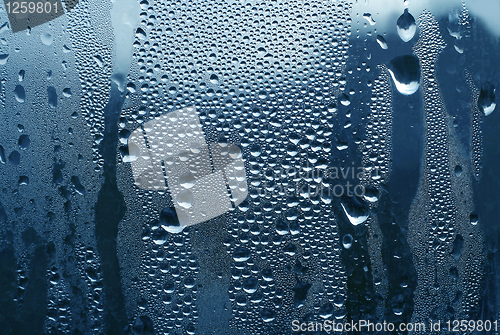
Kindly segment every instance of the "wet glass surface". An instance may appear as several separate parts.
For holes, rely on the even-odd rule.
[[[324,334],[351,331],[356,334],[406,334],[411,326],[416,334],[500,334],[499,145],[500,121],[496,101],[499,73],[500,6],[492,1],[397,2],[301,1],[63,1],[64,15],[37,11],[39,1],[26,2],[26,13],[14,14],[14,1],[3,0],[0,25],[0,300],[0,334]]]

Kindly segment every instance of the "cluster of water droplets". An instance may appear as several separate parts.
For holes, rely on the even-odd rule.
[[[93,3],[82,1],[76,9],[54,21],[13,34],[8,22],[0,23],[0,65],[1,81],[0,96],[1,104],[0,113],[4,119],[0,144],[0,175],[3,182],[3,194],[10,193],[8,197],[1,196],[0,215],[2,222],[2,236],[12,236],[6,244],[6,250],[13,249],[14,261],[20,269],[18,283],[20,292],[13,323],[17,327],[23,327],[33,306],[41,306],[39,312],[42,317],[30,320],[32,329],[49,333],[68,333],[79,332],[91,334],[102,333],[104,297],[99,272],[99,258],[96,254],[92,263],[72,248],[78,242],[84,249],[95,250],[96,236],[89,223],[93,221],[93,207],[96,203],[100,177],[93,169],[99,169],[97,146],[103,129],[102,108],[107,102],[108,95],[112,36],[108,18],[110,2]],[[109,63],[103,69],[89,61],[93,55],[99,55]],[[89,272],[90,267],[95,269],[95,278]],[[88,146],[94,139],[94,151]],[[7,274],[11,269],[7,266],[3,269]],[[23,302],[24,296],[29,300],[27,305]],[[7,21],[5,10],[2,18]],[[24,319],[20,322],[15,317]]]
[[[478,105],[479,95],[479,91],[476,87],[473,81],[469,72],[466,72],[466,79],[469,86],[472,92],[471,111],[471,157],[474,168],[474,176],[476,180],[479,180],[481,173],[481,163],[483,151],[482,137],[481,130],[481,125],[483,114],[480,110]]]
[[[105,164],[99,151],[99,145],[103,139],[104,125],[104,109],[109,99],[111,84],[109,79],[112,72],[112,55],[113,37],[109,13],[111,6],[111,2],[104,2],[98,5],[82,0],[79,5],[68,13],[69,20],[67,29],[71,39],[71,44],[64,44],[64,53],[74,53],[81,86],[80,103],[80,113],[75,112],[75,117],[82,115],[93,139],[92,146],[93,160],[97,172]],[[64,90],[63,95],[71,95],[71,90]],[[88,11],[92,11],[92,15],[88,15]],[[49,102],[50,100],[51,90],[49,90]],[[47,39],[42,36],[42,41]]]
[[[377,67],[380,73],[372,85],[372,95],[370,107],[370,112],[367,117],[366,132],[366,139],[361,143],[360,147],[363,157],[363,167],[366,172],[360,181],[364,187],[364,191],[363,200],[366,204],[366,224],[369,231],[368,242],[368,246],[374,279],[377,284],[375,288],[377,293],[383,297],[387,297],[387,278],[385,268],[383,264],[381,251],[382,249],[382,234],[377,216],[377,211],[368,211],[368,208],[375,209],[378,207],[378,203],[381,193],[385,191],[384,186],[389,180],[391,165],[392,143],[392,95],[388,71],[386,66],[382,65]],[[380,305],[378,314],[383,307]]]

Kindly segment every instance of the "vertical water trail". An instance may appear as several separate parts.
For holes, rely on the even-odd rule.
[[[482,275],[482,266],[484,261],[482,229],[480,225],[471,224],[469,217],[473,209],[471,181],[473,171],[469,160],[463,155],[452,125],[452,120],[446,110],[435,73],[438,56],[446,45],[440,34],[438,24],[430,12],[424,10],[418,20],[420,31],[420,38],[413,50],[419,59],[422,71],[422,87],[424,106],[425,130],[424,158],[420,183],[409,213],[409,228],[408,241],[412,249],[413,257],[417,272],[417,288],[415,292],[415,307],[412,318],[414,322],[428,322],[429,320],[474,319],[473,313],[478,304]],[[458,165],[463,169],[460,175],[453,173]]]

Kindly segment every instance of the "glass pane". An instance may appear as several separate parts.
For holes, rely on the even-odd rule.
[[[251,0],[199,1],[113,0],[36,0],[23,2],[3,0],[0,25],[0,317],[2,334],[323,334],[338,332],[397,334],[499,333],[500,290],[498,137],[500,124],[495,97],[499,74],[500,3],[493,1],[429,1]]]

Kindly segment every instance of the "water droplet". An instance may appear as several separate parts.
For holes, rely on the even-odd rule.
[[[395,84],[396,88],[401,94],[405,95],[409,95],[413,94],[418,90],[420,81],[420,67],[419,63],[418,58],[412,55],[404,55],[394,58],[390,63],[388,69]]]
[[[0,163],[5,164],[6,162],[5,150],[4,150],[3,146],[0,145]]]
[[[343,93],[340,97],[340,100],[341,104],[345,106],[349,106],[351,102],[349,96],[347,94]]]
[[[216,74],[212,74],[210,77],[210,82],[214,85],[218,85],[219,83],[218,76]]]
[[[19,186],[24,185],[28,185],[29,183],[29,178],[26,176],[20,176],[19,181],[18,179],[18,184]]]
[[[158,245],[162,245],[165,244],[168,238],[168,236],[167,232],[163,229],[157,229],[153,232],[152,237],[152,239],[154,243]]]
[[[20,162],[20,154],[17,150],[13,150],[15,151],[12,151],[8,158],[11,163],[15,165],[18,165]]]
[[[345,195],[342,196],[341,205],[343,209],[346,216],[352,225],[358,225],[364,222],[368,219],[369,215],[369,208],[367,204],[356,196],[349,196]]]
[[[53,42],[53,35],[47,32],[44,32],[40,35],[42,43],[48,46],[52,44]]]
[[[48,88],[47,86],[48,99],[48,103],[50,107],[55,108],[57,107],[57,95],[56,90],[54,87],[50,86]]]
[[[370,185],[364,188],[364,193],[363,195],[364,199],[368,201],[373,203],[378,201],[379,192],[378,191],[376,188]]]
[[[244,262],[248,260],[250,258],[251,254],[249,250],[247,248],[243,247],[237,247],[233,252],[233,259],[237,262]]]
[[[177,199],[176,199],[179,206],[183,208],[188,209],[192,207],[194,200],[194,196],[192,192],[188,190],[183,190],[177,195]]]
[[[166,230],[167,232],[172,233],[178,233],[182,231],[184,227],[180,227],[180,223],[176,214],[175,208],[173,207],[168,207],[161,210],[160,215],[159,222],[162,228]]]
[[[410,41],[414,36],[416,31],[416,25],[414,17],[408,12],[408,9],[405,9],[404,13],[398,18],[397,23],[397,30],[398,34],[403,41],[406,42]]]
[[[140,38],[138,39],[144,39],[142,40],[146,39],[146,32],[141,28],[137,28],[136,33],[136,37]]]
[[[261,313],[262,320],[267,323],[270,322],[272,322],[275,318],[275,313],[273,310],[266,308],[264,308]]]
[[[389,48],[388,47],[386,40],[381,35],[377,35],[377,39],[376,37],[377,42],[380,46],[381,48],[385,50]]]
[[[244,278],[242,283],[242,287],[245,292],[251,294],[257,291],[258,287],[258,280],[254,277],[247,277],[249,278]]]
[[[0,65],[5,65],[9,57],[9,54],[0,54]]]
[[[289,228],[285,221],[281,219],[278,219],[276,222],[276,230],[277,234],[281,235],[285,235],[289,233]]]
[[[24,103],[26,95],[24,87],[21,85],[16,85],[14,92],[15,97],[18,102],[23,103]]]
[[[479,217],[478,214],[474,213],[473,213],[471,214],[470,215],[470,223],[473,225],[477,225],[479,221]]]
[[[63,96],[66,97],[71,97],[72,95],[71,89],[69,88],[64,88],[63,91]]]
[[[29,135],[24,134],[20,136],[18,140],[18,144],[21,150],[27,150],[30,144],[30,140]]]
[[[373,18],[371,14],[369,13],[365,13],[363,14],[363,18],[365,18],[368,22],[371,25],[375,25],[376,23]]]
[[[487,82],[481,86],[481,88],[478,100],[478,106],[481,111],[487,116],[491,114],[494,110],[496,106],[495,99],[495,88],[491,83]]]
[[[351,248],[353,240],[353,238],[351,234],[345,234],[342,240],[342,244],[345,249],[347,249]]]

